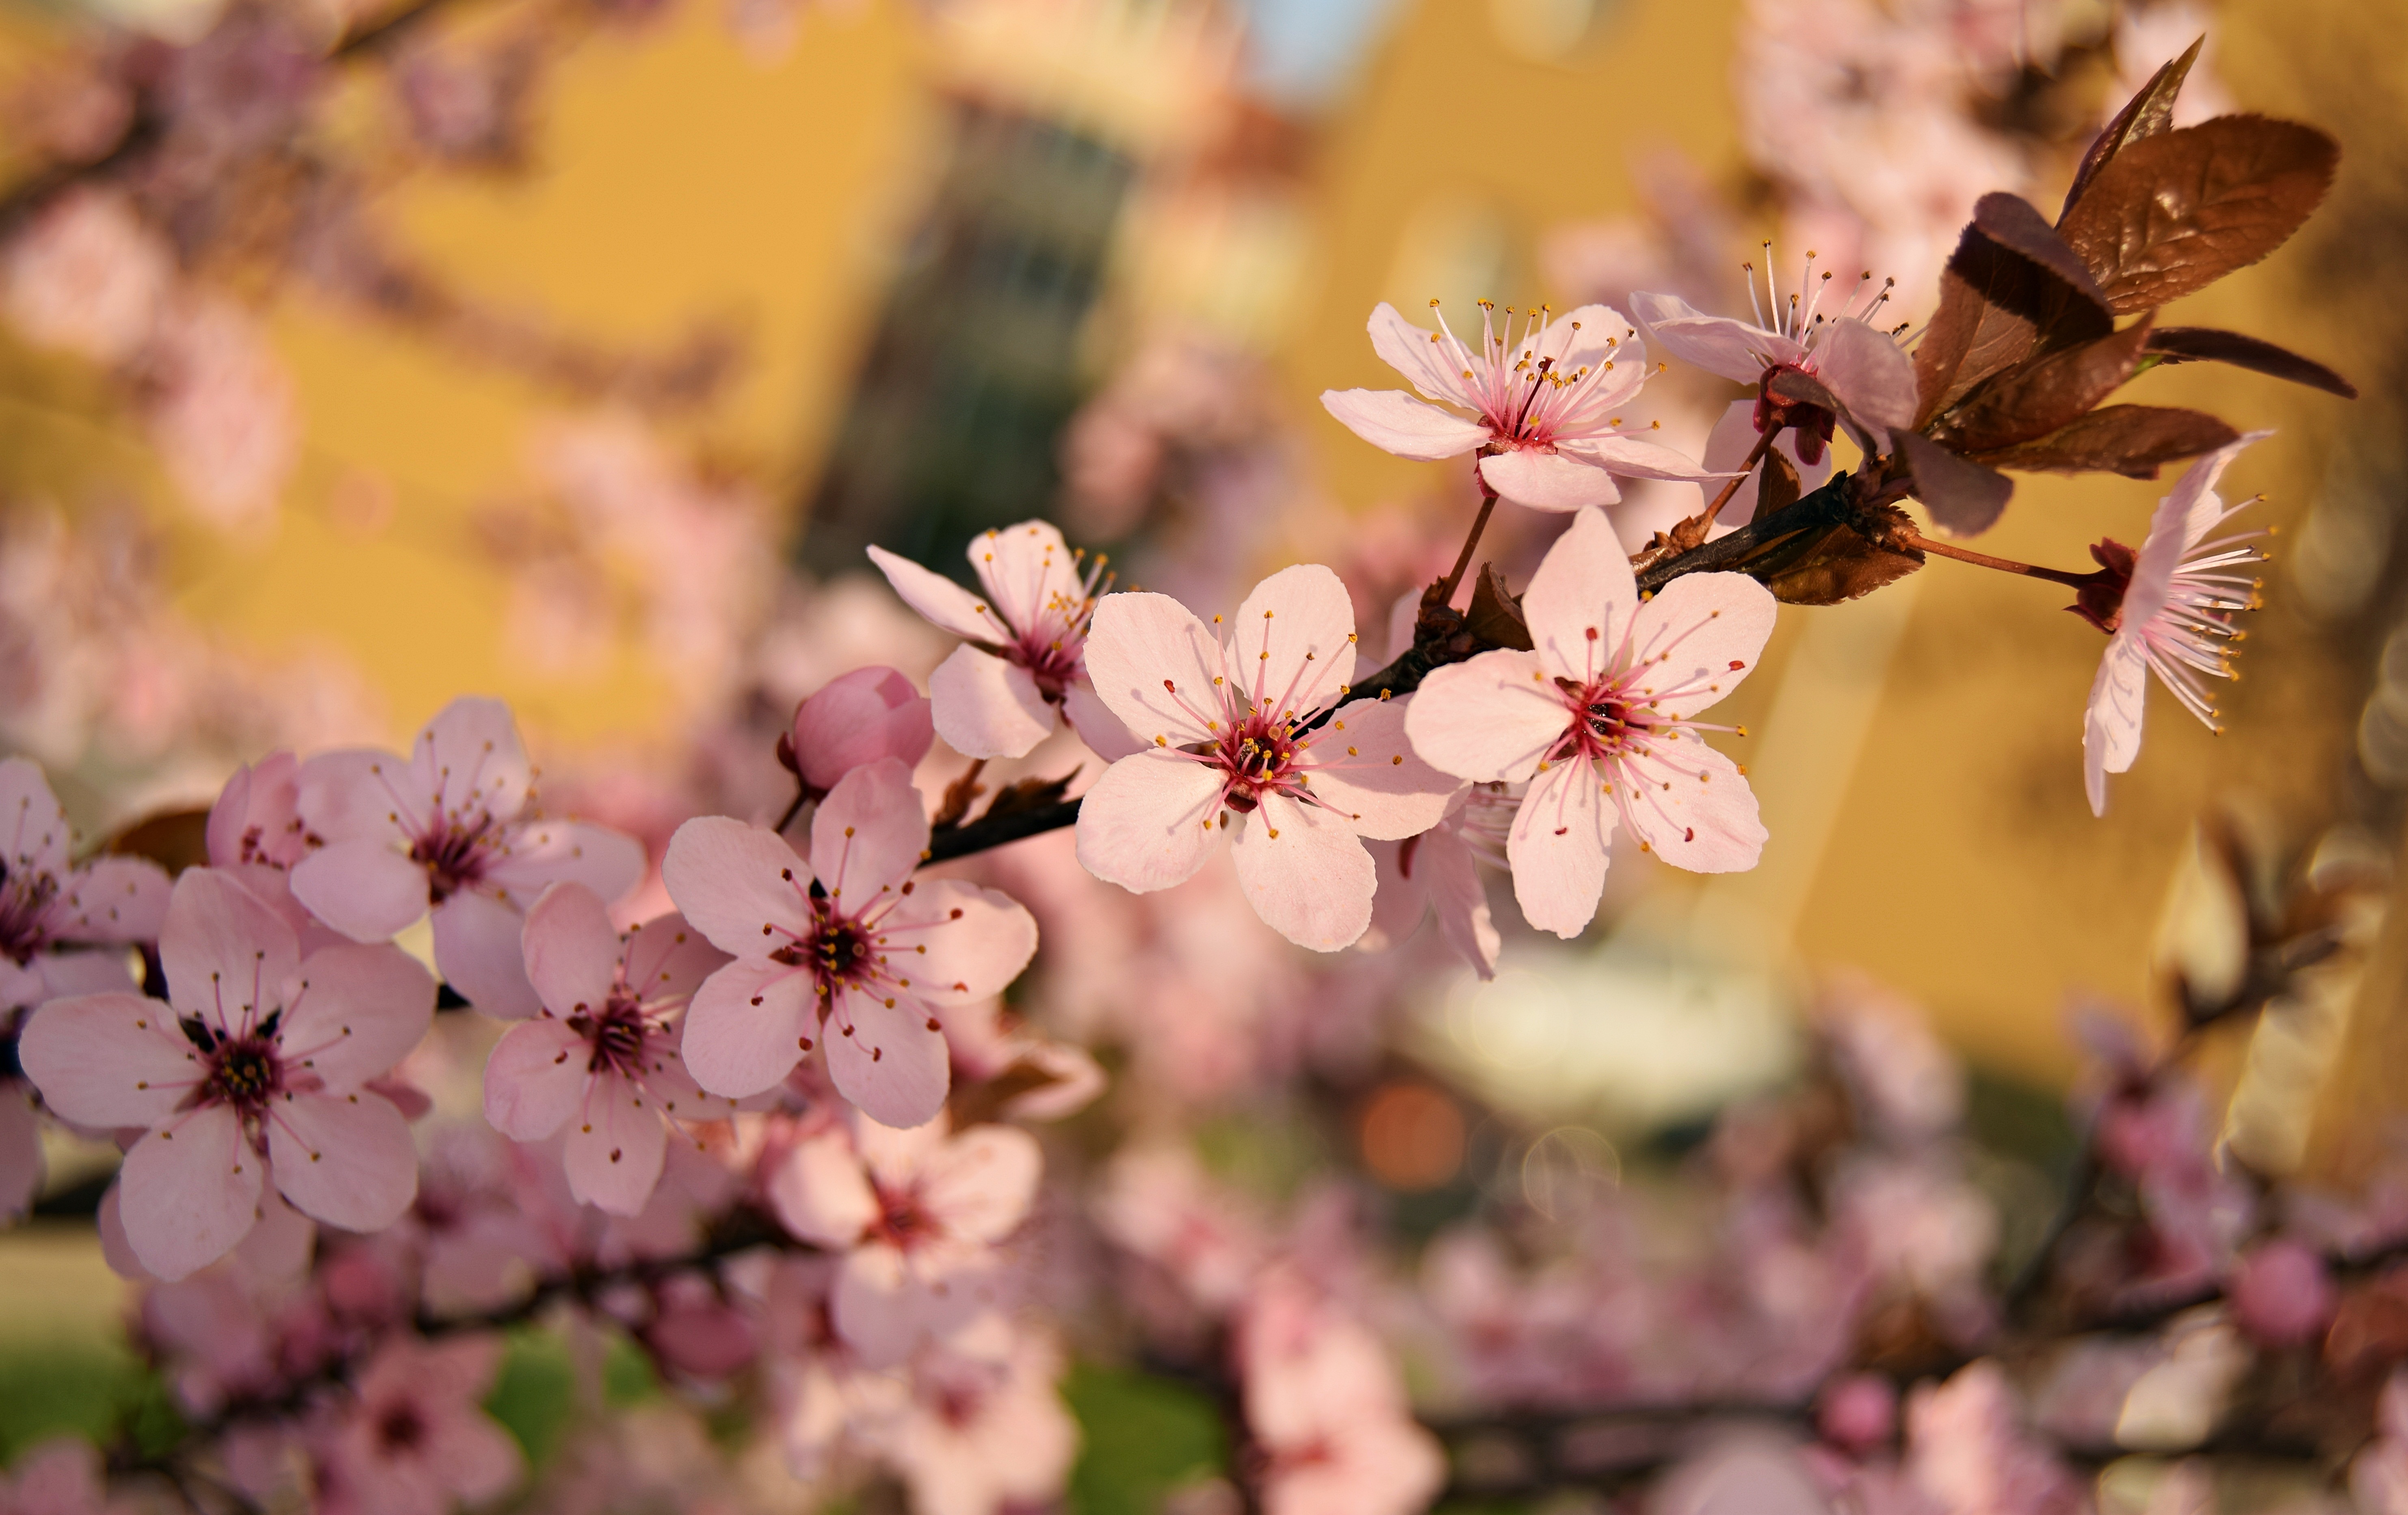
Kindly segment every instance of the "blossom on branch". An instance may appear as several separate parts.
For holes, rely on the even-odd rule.
[[[1445,1481],[1446,1463],[1433,1436],[1414,1422],[1398,1372],[1373,1335],[1360,1324],[1337,1312],[1291,1270],[1275,1266],[1258,1279],[1240,1319],[1235,1348],[1244,1385],[1244,1419],[1263,1455],[1261,1505],[1267,1515],[1404,1515],[1425,1508]]]
[[[1776,602],[1768,589],[1740,573],[1683,575],[1642,604],[1628,563],[1602,514],[1584,512],[1548,552],[1522,601],[1536,650],[1498,650],[1435,671],[1424,683],[1404,721],[1415,748],[1438,768],[1477,783],[1529,781],[1506,844],[1518,901],[1531,925],[1571,938],[1587,927],[1601,896],[1615,820],[1668,862],[1700,873],[1753,868],[1767,836],[1742,769],[1704,742],[1695,714],[1717,702],[1751,671],[1772,628]]]
[[[1478,870],[1481,861],[1509,867],[1505,850],[1524,786],[1468,785],[1450,801],[1440,822],[1418,835],[1373,848],[1382,877],[1374,904],[1374,931],[1388,945],[1401,944],[1426,915],[1433,915],[1441,936],[1486,980],[1493,978],[1502,945]],[[1368,932],[1363,945],[1369,945],[1374,936]]]
[[[118,991],[55,1000],[37,1011],[23,1033],[19,1056],[49,1105],[65,1118],[93,1127],[143,1129],[119,1173],[119,1208],[126,1238],[145,1268],[161,1278],[181,1278],[241,1242],[258,1219],[267,1181],[304,1214],[351,1231],[376,1232],[396,1220],[416,1192],[416,1159],[405,1118],[384,1096],[366,1087],[417,1046],[431,1022],[435,985],[423,968],[393,945],[329,945],[303,959],[293,928],[230,876],[195,868],[178,880],[159,938],[168,1003]]]
[[[313,849],[290,871],[292,893],[324,923],[358,942],[386,941],[432,910],[436,964],[449,984],[483,1013],[511,1018],[532,1016],[541,1005],[521,959],[523,911],[552,884],[574,880],[610,901],[631,889],[643,872],[642,847],[631,838],[595,825],[538,818],[532,789],[534,773],[508,707],[497,700],[464,697],[452,702],[420,732],[409,757],[362,748],[324,754],[302,764],[297,806]]]
[[[998,994],[1026,966],[1036,948],[1036,923],[1020,905],[998,892],[953,880],[915,880],[912,875],[928,845],[930,825],[905,764],[891,757],[853,770],[833,789],[813,817],[809,863],[777,834],[724,817],[699,817],[679,828],[662,867],[666,887],[690,923],[735,960],[705,981],[687,1012],[682,1047],[688,1072],[705,1090],[742,1099],[780,1083],[807,1052],[821,1046],[837,1090],[882,1125],[917,1127],[939,1113],[950,1085],[950,1065],[938,1011]]]
[[[973,758],[1023,757],[1054,729],[1057,708],[1085,743],[1109,761],[1135,749],[1136,744],[1095,699],[1081,655],[1106,576],[1104,558],[1072,551],[1051,523],[1033,520],[982,533],[969,544],[968,556],[985,595],[982,599],[920,565],[873,545],[867,553],[900,597],[930,623],[965,642],[929,678],[935,729],[954,749]]]
[[[780,759],[796,773],[810,798],[822,797],[853,769],[889,756],[914,766],[927,754],[934,735],[930,700],[919,694],[905,675],[891,668],[874,666],[856,669],[831,681],[798,704],[788,731],[780,738]]]
[[[480,1407],[500,1364],[499,1343],[492,1338],[466,1338],[430,1344],[402,1333],[390,1337],[362,1373],[351,1397],[317,1440],[318,1508],[327,1515],[442,1515],[461,1505],[482,1505],[507,1492],[525,1475],[524,1462],[514,1440]]]
[[[88,949],[155,940],[167,904],[170,884],[165,873],[145,858],[103,856],[79,867],[71,862],[68,820],[38,766],[25,758],[0,760],[0,1012],[36,1005],[58,995],[135,988],[121,953]]]
[[[1153,744],[1111,765],[1083,798],[1077,826],[1077,858],[1096,876],[1142,894],[1189,879],[1210,857],[1223,833],[1234,830],[1235,864],[1248,899],[1264,920],[1299,945],[1330,952],[1354,943],[1369,924],[1376,867],[1361,838],[1404,839],[1437,824],[1456,785],[1415,756],[1404,737],[1405,700],[1345,701],[1355,661],[1354,613],[1344,584],[1327,567],[1298,564],[1259,583],[1230,623],[1209,626],[1163,594],[1115,594],[1099,605],[1087,653],[1097,694],[1132,733]]]
[[[1436,333],[1414,326],[1386,302],[1375,307],[1368,326],[1375,351],[1426,399],[1400,391],[1333,390],[1322,394],[1324,408],[1365,440],[1402,457],[1430,462],[1480,451],[1479,476],[1498,497],[1532,509],[1565,512],[1620,499],[1615,475],[1694,483],[1713,477],[1683,454],[1624,430],[1621,411],[1637,397],[1648,375],[1645,348],[1621,316],[1604,305],[1585,305],[1558,319],[1543,308],[1527,313],[1517,328],[1510,307],[1504,331],[1498,330],[1493,305],[1483,300],[1481,339],[1476,350],[1456,338],[1440,314]]]

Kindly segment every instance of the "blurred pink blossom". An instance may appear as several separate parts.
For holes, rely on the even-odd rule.
[[[222,297],[205,295],[169,308],[149,360],[155,386],[149,409],[150,430],[180,493],[208,523],[224,531],[260,528],[273,519],[285,483],[298,458],[303,428],[294,384],[261,326],[248,311]]]
[[[1370,1333],[1321,1300],[1295,1275],[1276,1268],[1258,1279],[1239,1320],[1234,1351],[1243,1382],[1246,1422],[1264,1459],[1259,1481],[1265,1515],[1407,1515],[1424,1508],[1444,1482],[1446,1464],[1435,1438],[1413,1421],[1397,1369]]]
[[[154,339],[176,281],[174,250],[143,222],[132,202],[116,189],[86,185],[54,197],[0,253],[0,303],[22,333],[37,343],[63,348],[112,366],[130,362]]]
[[[499,1343],[492,1338],[463,1337],[432,1344],[396,1334],[374,1355],[353,1387],[353,1396],[319,1437],[319,1508],[332,1515],[445,1515],[459,1504],[482,1505],[517,1485],[526,1470],[516,1442],[479,1407],[500,1364]]]
[[[156,940],[166,910],[171,887],[164,871],[145,858],[102,856],[78,868],[70,860],[71,830],[39,766],[22,757],[0,760],[0,1012],[36,1005],[55,996],[134,988],[122,949],[128,944]]]
[[[890,668],[872,666],[854,670],[827,683],[797,705],[783,745],[808,794],[821,798],[853,769],[886,757],[915,766],[926,756],[934,738],[930,699],[921,696],[905,675]]]

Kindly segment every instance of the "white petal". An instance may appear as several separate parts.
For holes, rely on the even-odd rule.
[[[1530,509],[1562,512],[1614,503],[1620,498],[1619,487],[1605,469],[1555,453],[1522,449],[1485,457],[1479,463],[1483,478],[1503,499]]]
[[[1632,312],[1649,338],[1669,354],[1734,382],[1751,384],[1759,382],[1770,357],[1780,347],[1797,347],[1774,334],[1737,320],[1703,315],[1674,296],[1641,292],[1631,295]]]
[[[1436,461],[1467,454],[1490,440],[1487,426],[1418,400],[1401,391],[1327,390],[1321,397],[1325,409],[1357,436],[1396,455],[1418,461]]]
[[[1392,840],[1416,835],[1437,824],[1461,783],[1423,759],[1408,739],[1406,720],[1415,695],[1389,700],[1353,700],[1337,710],[1328,728],[1315,735],[1310,749],[1310,794],[1336,812],[1357,835]]]
[[[935,731],[965,757],[989,758],[1022,757],[1054,730],[1054,715],[1027,670],[965,642],[929,675],[929,689]]]
[[[1662,860],[1695,873],[1742,872],[1756,865],[1768,835],[1751,789],[1732,760],[1694,736],[1660,743],[1617,766],[1620,779],[1632,787],[1620,810],[1630,828]]]
[[[1770,592],[1752,578],[1737,573],[1696,573],[1674,579],[1637,611],[1630,636],[1632,666],[1650,665],[1633,675],[1637,694],[1656,714],[1683,719],[1713,705],[1734,689],[1756,667],[1775,623],[1778,603]]]
[[[1083,797],[1076,828],[1077,859],[1095,876],[1139,894],[1182,884],[1200,868],[1215,844],[1222,780],[1216,770],[1181,755],[1148,751],[1112,764]]]
[[[1637,585],[1628,561],[1612,527],[1600,512],[1580,512],[1546,554],[1523,597],[1523,611],[1541,665],[1548,674],[1585,684],[1611,667],[1623,634],[1638,606]]]
[[[1417,753],[1438,770],[1475,782],[1517,781],[1529,777],[1546,753],[1569,729],[1572,714],[1534,652],[1498,649],[1432,671],[1423,682],[1406,713],[1406,730]]]
[[[1267,794],[1238,830],[1232,856],[1246,896],[1263,920],[1296,944],[1318,951],[1336,951],[1352,945],[1369,927],[1377,873],[1371,857],[1347,824],[1326,812],[1298,804],[1276,794]]]
[[[909,606],[937,628],[967,640],[997,643],[1010,641],[1012,631],[972,593],[944,576],[875,545],[867,549],[868,556]]]
[[[1568,939],[1577,937],[1593,919],[1601,895],[1609,859],[1607,844],[1613,821],[1596,766],[1584,758],[1552,765],[1534,778],[1509,833],[1507,849],[1518,902],[1530,925]]]
[[[1096,609],[1083,652],[1088,675],[1098,698],[1139,741],[1177,746],[1214,740],[1211,723],[1219,720],[1224,704],[1216,682],[1224,672],[1220,639],[1187,609],[1167,595],[1124,592],[1104,597]]]
[[[2106,773],[2128,772],[2140,749],[2145,708],[2147,657],[2138,639],[2119,633],[2112,638],[2096,674],[2086,711],[2084,743],[2086,790],[2095,815],[2103,815],[2106,802]]]
[[[1075,561],[1059,529],[1045,521],[1031,520],[981,533],[968,543],[967,556],[988,596],[991,607],[1016,633],[1027,634],[1049,606],[1079,597]]]
[[[1335,701],[1340,689],[1352,680],[1356,660],[1353,604],[1342,581],[1328,567],[1297,563],[1260,582],[1236,612],[1226,644],[1225,659],[1231,684],[1270,716],[1309,714]]]
[[[1413,325],[1387,302],[1379,303],[1369,319],[1368,329],[1376,354],[1411,382],[1426,399],[1471,405],[1450,347],[1433,331]]]

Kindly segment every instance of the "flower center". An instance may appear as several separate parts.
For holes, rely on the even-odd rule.
[[[1645,743],[1654,724],[1627,698],[1617,681],[1608,679],[1584,685],[1560,678],[1556,681],[1574,716],[1564,739],[1557,746],[1555,757],[1611,758]]]
[[[937,1238],[939,1228],[919,1203],[916,1194],[910,1190],[890,1190],[881,1187],[878,1191],[882,1212],[874,1229],[879,1237],[908,1252],[919,1244]]]
[[[772,960],[787,965],[810,969],[824,997],[839,986],[866,981],[876,974],[876,945],[869,928],[858,918],[842,915],[826,899],[813,898],[814,927],[810,933],[769,954]]]
[[[1082,671],[1082,632],[1075,627],[1059,625],[1051,614],[1009,649],[1010,658],[1029,671],[1042,697],[1052,703],[1059,703]]]
[[[1225,775],[1224,806],[1244,815],[1256,809],[1264,793],[1280,791],[1293,784],[1296,762],[1303,748],[1292,725],[1260,714],[1252,714],[1222,738],[1214,756]]]
[[[442,823],[441,830],[427,832],[413,843],[409,858],[428,872],[432,903],[440,904],[453,894],[480,881],[486,871],[491,852],[488,838],[495,824],[490,814],[480,813],[473,827],[464,827],[456,822]]]
[[[624,988],[614,988],[601,1012],[572,1016],[569,1026],[589,1040],[593,1048],[589,1060],[589,1073],[611,1072],[633,1078],[644,1071],[646,1047],[653,1030],[639,1004]]]
[[[49,944],[42,922],[48,906],[58,891],[57,879],[46,873],[13,873],[0,863],[0,951],[22,967]]]
[[[180,1022],[184,1034],[207,1055],[208,1070],[201,1087],[200,1103],[231,1105],[246,1118],[257,1117],[285,1086],[276,1032],[280,1012],[270,1015],[252,1034],[238,1038],[218,1032],[197,1018]]]
[[[376,1430],[380,1448],[389,1452],[405,1452],[417,1450],[425,1439],[427,1431],[424,1421],[415,1406],[404,1404],[391,1407],[378,1418]]]

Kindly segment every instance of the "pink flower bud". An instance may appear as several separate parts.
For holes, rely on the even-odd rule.
[[[849,771],[890,756],[914,766],[927,752],[934,737],[930,703],[901,672],[890,668],[869,665],[836,678],[802,702],[796,713],[789,739],[796,769],[806,786],[818,793],[827,792]]]
[[[2277,1239],[2254,1249],[2239,1262],[2230,1293],[2236,1321],[2249,1337],[2263,1346],[2277,1348],[2296,1345],[2314,1337],[2330,1318],[2336,1291],[2317,1253],[2294,1240]]]
[[[1874,1375],[1849,1375],[1833,1382],[1824,1393],[1817,1408],[1818,1428],[1826,1439],[1851,1451],[1860,1451],[1887,1442],[1895,1433],[1898,1401],[1895,1387],[1886,1379]]]

